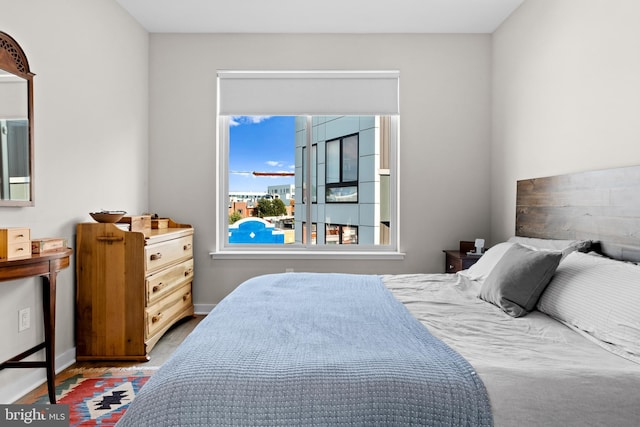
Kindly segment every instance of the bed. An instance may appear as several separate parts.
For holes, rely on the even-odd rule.
[[[118,426],[303,425],[600,426],[640,426],[640,260],[638,231],[640,227],[640,168],[633,167],[519,181],[516,212],[516,236],[494,245],[473,267],[456,274],[355,275],[341,274],[291,273],[258,276],[240,285],[211,312],[140,391]]]

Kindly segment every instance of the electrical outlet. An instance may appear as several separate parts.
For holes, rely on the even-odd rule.
[[[290,273],[294,272],[294,268],[285,268],[285,273]]]
[[[19,332],[21,332],[25,330],[30,328],[30,309],[29,307],[19,310]]]

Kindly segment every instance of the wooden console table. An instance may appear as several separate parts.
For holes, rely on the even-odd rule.
[[[43,342],[20,354],[0,364],[0,370],[7,368],[46,368],[47,384],[50,403],[56,404],[55,385],[55,326],[56,292],[56,276],[59,271],[69,266],[72,249],[68,248],[63,251],[40,254],[34,254],[29,257],[6,260],[0,260],[0,281],[8,281],[38,276],[42,276],[43,293],[44,332],[45,337]],[[23,361],[21,360],[44,348],[45,350],[45,361]]]

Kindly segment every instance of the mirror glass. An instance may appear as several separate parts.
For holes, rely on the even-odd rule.
[[[0,198],[4,200],[27,201],[31,200],[30,187],[30,160],[28,106],[28,97],[27,80],[6,71],[0,69]]]
[[[33,151],[33,75],[30,71],[27,59],[22,49],[16,41],[6,33],[0,32],[0,206],[34,206]]]

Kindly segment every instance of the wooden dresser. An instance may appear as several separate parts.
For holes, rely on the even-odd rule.
[[[82,223],[77,225],[76,273],[77,277],[76,304],[76,357],[77,361],[90,360],[149,360],[149,352],[165,332],[177,321],[194,313],[192,298],[193,260],[193,229],[190,225],[178,224],[169,219],[168,228],[151,229],[140,232],[124,231],[111,223]]]

